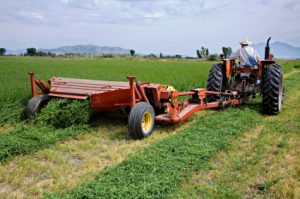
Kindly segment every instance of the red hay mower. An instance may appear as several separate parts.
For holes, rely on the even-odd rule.
[[[229,105],[235,105],[240,104],[240,100],[236,99],[238,92],[222,92],[208,91],[202,88],[194,89],[188,92],[180,92],[169,86],[159,84],[135,82],[135,77],[128,77],[129,83],[124,82],[106,81],[91,80],[77,79],[54,77],[48,81],[50,86],[39,80],[35,79],[34,75],[31,71],[30,76],[33,97],[29,102],[27,108],[27,112],[32,116],[39,112],[42,107],[49,101],[50,97],[66,98],[82,100],[90,100],[91,108],[97,111],[111,111],[127,107],[131,109],[129,116],[128,126],[130,135],[134,138],[140,139],[148,136],[154,131],[155,122],[162,123],[168,123],[177,124],[184,121],[195,112],[199,110],[224,106]],[[205,98],[207,94],[214,95],[223,95],[227,96],[227,100],[223,101],[209,102],[205,102]],[[192,96],[189,100],[184,102],[176,100],[180,96]],[[39,92],[36,88],[37,85],[40,89]]]
[[[209,90],[202,88],[197,88],[187,92],[180,92],[171,86],[146,82],[142,83],[138,81],[132,76],[127,77],[129,82],[102,81],[54,77],[49,80],[47,84],[41,80],[36,79],[33,72],[29,72],[33,99],[32,97],[27,106],[27,112],[30,117],[35,116],[48,101],[52,98],[66,98],[82,100],[89,100],[91,108],[97,111],[111,111],[127,107],[130,108],[128,123],[128,128],[130,136],[136,139],[141,139],[149,136],[153,131],[156,123],[165,123],[178,124],[184,121],[195,112],[200,110],[228,106],[238,105],[251,95],[252,96],[259,92],[263,94],[263,103],[277,103],[277,108],[275,112],[269,112],[274,115],[279,112],[281,107],[283,96],[283,90],[281,70],[279,80],[277,87],[273,89],[274,78],[269,77],[272,72],[268,71],[268,67],[274,68],[278,71],[278,67],[274,65],[274,60],[268,58],[261,61],[257,69],[247,69],[249,71],[244,71],[245,69],[237,69],[233,60],[223,59],[223,63],[214,65],[210,73],[208,81],[208,86]],[[262,84],[257,85],[257,81],[253,81],[250,77],[259,78],[263,80]],[[181,96],[190,96],[188,100],[184,101],[177,100]],[[271,87],[269,82],[264,82],[266,75],[269,75],[267,81],[272,81]],[[249,75],[240,77],[240,73],[249,73]],[[268,88],[264,89],[267,84]]]

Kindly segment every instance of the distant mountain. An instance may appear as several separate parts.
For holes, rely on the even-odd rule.
[[[125,49],[118,47],[112,47],[102,46],[104,47],[88,44],[90,45],[81,45],[67,46],[63,46],[58,48],[48,49],[37,49],[37,51],[42,51],[47,53],[49,52],[57,54],[75,53],[86,54],[96,55],[107,54],[130,54],[130,50],[129,49]],[[270,44],[271,49],[271,53],[273,53],[275,58],[278,59],[299,59],[300,57],[300,47],[295,47],[285,43],[281,42],[275,42]],[[261,58],[265,57],[264,56],[264,49],[266,44],[262,42],[263,43],[254,44],[252,45],[258,52]],[[12,50],[6,49],[6,55],[18,55],[26,53],[26,49],[14,50]]]
[[[270,44],[271,53],[275,55],[273,56],[277,59],[295,59],[300,58],[300,47],[295,47],[285,43],[281,42],[275,42]],[[253,47],[257,50],[261,58],[265,57],[264,56],[264,54],[266,43],[260,43],[251,45]]]
[[[59,54],[73,53],[86,54],[96,55],[103,54],[129,54],[130,52],[130,50],[129,49],[125,49],[118,47],[110,47],[104,46],[104,47],[88,44],[90,45],[81,45],[69,46],[65,46],[57,48],[51,49],[39,49],[36,51],[49,52]]]
[[[73,53],[97,55],[106,54],[130,54],[130,50],[129,49],[125,49],[118,47],[113,47],[103,46],[103,47],[89,44],[87,45],[80,45],[68,46],[64,46],[57,48],[47,49],[45,49],[41,48],[36,50],[48,53],[49,52],[56,54],[60,54]],[[26,49],[12,50],[7,49],[6,54],[7,55],[18,55],[26,53]]]
[[[20,55],[26,53],[26,49],[11,50],[7,49],[6,50],[5,55]]]

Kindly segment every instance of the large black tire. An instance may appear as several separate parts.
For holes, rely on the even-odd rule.
[[[224,65],[223,63],[219,63],[212,66],[211,70],[210,70],[208,79],[207,88],[208,91],[215,91],[219,92],[224,91],[225,81]],[[208,98],[208,102],[220,100],[220,96],[216,95],[208,95],[207,100]]]
[[[281,111],[282,103],[283,105],[284,92],[284,88],[282,80],[282,70],[280,65],[276,64],[269,64],[271,65],[267,66],[263,73],[262,98],[263,111],[267,114],[273,115],[277,114]]]
[[[152,106],[148,103],[144,102],[140,102],[135,105],[132,109],[129,115],[128,128],[130,136],[135,139],[142,139],[147,137],[151,135],[155,127],[155,112]]]
[[[40,112],[43,107],[49,102],[50,98],[48,95],[42,94],[31,98],[28,103],[26,107],[26,114],[28,118],[32,118],[32,117],[36,116],[36,114]]]

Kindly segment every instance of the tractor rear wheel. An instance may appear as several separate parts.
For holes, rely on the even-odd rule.
[[[207,90],[210,91],[214,91],[219,92],[224,91],[224,87],[225,83],[224,78],[225,80],[224,67],[224,63],[214,64],[209,73],[209,74],[207,86]],[[208,95],[208,102],[216,101],[220,99],[220,96],[216,95]]]
[[[50,98],[48,95],[42,94],[40,95],[38,95],[31,98],[28,103],[26,107],[26,114],[28,118],[32,118],[32,117],[36,116],[36,114],[40,112],[43,107],[49,102]]]
[[[262,99],[263,111],[268,114],[272,115],[277,114],[281,111],[282,103],[283,105],[284,92],[284,88],[282,80],[282,70],[280,65],[276,64],[272,64],[268,66],[267,66],[263,73],[263,74]]]
[[[148,103],[144,102],[140,102],[135,105],[130,112],[129,116],[128,127],[129,133],[132,138],[137,139],[142,139],[147,137],[151,135],[155,127],[155,113],[153,107]]]

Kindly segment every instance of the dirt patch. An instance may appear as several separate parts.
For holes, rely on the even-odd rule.
[[[11,193],[13,190],[12,186],[8,185],[9,184],[0,183],[0,193]]]
[[[14,127],[10,125],[3,125],[5,126],[0,126],[0,133],[8,133],[14,129]]]

